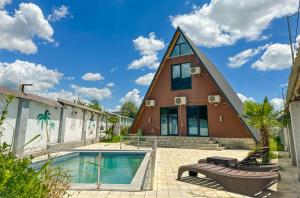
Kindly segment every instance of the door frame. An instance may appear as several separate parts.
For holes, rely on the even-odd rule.
[[[179,134],[179,130],[178,125],[179,127],[178,114],[178,108],[177,106],[174,106],[170,107],[160,107],[160,112],[159,110],[160,114],[160,136],[178,136]],[[161,114],[161,110],[164,109],[176,109],[177,111],[177,134],[170,134],[169,123],[169,111],[167,114],[167,135],[162,135],[161,128],[161,120],[162,122]]]
[[[190,106],[186,106],[186,115],[187,131],[187,136],[200,137],[209,137],[209,132],[208,117],[208,106],[206,105],[188,105]],[[188,112],[188,108],[190,107],[198,107],[197,123],[198,132],[196,136],[196,134],[189,134],[189,125]],[[207,136],[199,135],[201,134],[200,131],[200,124],[199,111],[199,107],[202,107],[200,106],[204,106],[206,107],[207,115],[207,129],[208,131]]]

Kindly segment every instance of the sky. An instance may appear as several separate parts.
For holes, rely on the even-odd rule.
[[[167,1],[153,0],[112,0],[108,1],[92,0],[86,1],[54,0],[20,0],[0,0],[0,85],[10,88],[17,89],[19,83],[33,83],[33,87],[27,87],[26,91],[54,99],[63,98],[71,101],[80,98],[87,101],[97,99],[106,110],[117,111],[124,102],[129,101],[139,105],[146,92],[167,47],[175,31],[176,27],[180,27],[217,67],[229,82],[242,101],[249,100],[262,101],[266,95],[278,109],[283,105],[282,89],[285,93],[292,61],[288,33],[286,16],[297,12],[298,6],[298,0],[250,0],[217,0],[207,1],[185,0],[171,0]],[[296,21],[297,17],[292,17],[291,22],[292,41],[296,49],[297,41]]]

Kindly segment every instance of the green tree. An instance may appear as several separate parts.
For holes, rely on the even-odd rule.
[[[88,107],[99,111],[102,111],[102,107],[98,101],[94,99],[93,101],[92,99],[88,105]]]
[[[131,102],[126,102],[122,105],[121,110],[121,115],[132,118],[135,118],[136,115],[138,110],[137,106],[135,104]]]
[[[77,100],[74,100],[74,103],[79,105],[86,106],[87,106],[87,103],[78,97]]]
[[[271,130],[277,127],[281,127],[281,123],[279,122],[279,118],[281,114],[281,112],[279,111],[275,111],[273,105],[269,102],[267,97],[265,97],[262,103],[260,103],[252,101],[246,101],[244,104],[244,117],[248,118],[248,123],[259,131],[262,138],[261,141],[261,145],[264,147],[270,147],[270,142],[269,142]],[[270,159],[270,157],[268,153],[267,155],[263,157],[263,162],[264,164],[269,163]]]
[[[119,120],[119,117],[115,115],[111,115],[108,117],[108,121],[111,125],[111,130],[110,128],[112,134],[114,131],[114,129]]]

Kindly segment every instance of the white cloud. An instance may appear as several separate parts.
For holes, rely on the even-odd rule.
[[[131,102],[137,105],[137,106],[141,106],[140,105],[142,101],[142,97],[138,94],[140,94],[140,91],[138,89],[134,89],[130,91],[122,98],[120,100],[121,103],[130,102]]]
[[[0,9],[0,49],[4,49],[12,51],[18,51],[27,54],[33,54],[37,52],[37,47],[33,40],[34,38],[38,38],[45,41],[50,42],[54,42],[52,37],[54,32],[51,26],[45,18],[42,11],[39,6],[32,3],[21,3],[18,10],[15,10],[14,15],[10,15],[7,11]],[[7,1],[0,0],[2,3]]]
[[[284,100],[281,98],[273,98],[270,102],[273,106],[275,110],[282,110],[284,107]]]
[[[155,74],[153,73],[148,73],[148,74],[141,76],[137,79],[135,81],[136,84],[143,85],[150,85]]]
[[[243,102],[251,100],[249,101],[255,101],[253,97],[248,97],[240,93],[237,93],[238,97],[240,98],[242,102]]]
[[[51,14],[47,16],[47,19],[50,21],[59,21],[63,18],[67,17],[68,14],[69,16],[69,11],[67,6],[63,5],[62,5],[59,7],[54,8]]]
[[[111,82],[107,84],[107,87],[114,87],[115,85],[115,83]]]
[[[263,31],[268,27],[272,20],[297,12],[298,4],[298,0],[289,0],[288,2],[280,0],[238,0],[240,1],[232,0],[211,0],[210,3],[207,3],[200,7],[196,7],[192,12],[170,17],[173,27],[181,27],[196,44],[208,47],[218,47],[226,45],[231,45],[241,39],[254,40],[264,38]]]
[[[70,91],[67,91],[63,89],[61,90],[60,90],[56,92],[41,93],[38,95],[44,96],[42,97],[50,98],[54,100],[58,100],[56,99],[61,98],[72,102],[78,99],[79,96],[74,93]]]
[[[286,44],[275,43],[275,44],[270,45],[264,53],[260,58],[260,59],[253,63],[251,67],[251,68],[256,69],[262,71],[275,70],[279,70],[286,69],[290,67],[291,67],[292,61],[291,55],[290,46]]]
[[[157,52],[165,47],[164,41],[161,39],[157,39],[154,32],[150,32],[148,39],[147,37],[140,36],[134,40],[133,41],[134,46],[136,50],[140,52],[141,56],[139,59],[135,60],[131,63],[129,64],[128,69],[139,69],[145,67],[147,67],[151,69],[155,69],[159,66]]]
[[[102,80],[105,78],[99,73],[87,73],[83,75],[82,78],[83,80],[90,81],[95,81]]]
[[[13,1],[11,0],[0,0],[0,9],[3,9],[7,3],[8,4],[9,4]]]
[[[83,98],[89,99],[93,99],[100,100],[111,97],[112,94],[109,88],[101,88],[103,89],[92,87],[83,87],[76,85],[71,85],[71,89],[73,89],[76,95],[77,95]]]
[[[27,91],[38,93],[45,93],[59,83],[60,80],[64,75],[56,70],[50,69],[49,70],[46,66],[25,61],[17,60],[12,63],[4,63],[0,62],[0,85],[13,89],[17,89],[18,85],[22,83],[31,83],[34,85],[25,89],[29,90]]]
[[[112,68],[111,68],[110,72],[112,73],[117,70],[118,70],[118,67],[114,67]]]
[[[264,50],[269,46],[269,44],[265,44],[267,45],[256,47],[258,48],[253,48],[245,50],[231,57],[228,57],[228,66],[232,68],[236,68],[240,67],[245,64],[245,63],[249,61],[250,58],[260,53]]]
[[[118,105],[113,108],[115,109],[106,109],[106,111],[111,112],[119,112],[121,108],[121,107],[122,106]]]
[[[287,87],[288,85],[288,83],[284,83],[280,84],[280,87]]]
[[[63,78],[66,80],[75,80],[75,77],[69,76]]]

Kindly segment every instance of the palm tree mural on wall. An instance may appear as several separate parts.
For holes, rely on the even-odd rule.
[[[41,130],[43,130],[45,125],[46,134],[46,138],[47,148],[48,150],[48,145],[50,141],[50,136],[52,129],[53,131],[55,127],[55,123],[52,121],[51,120],[51,114],[49,110],[45,110],[45,112],[43,113],[39,113],[37,117],[37,123],[38,125],[41,124]]]
[[[94,114],[92,114],[89,120],[89,121],[88,127],[89,135],[93,134],[94,131],[96,127],[95,119],[94,118]]]

